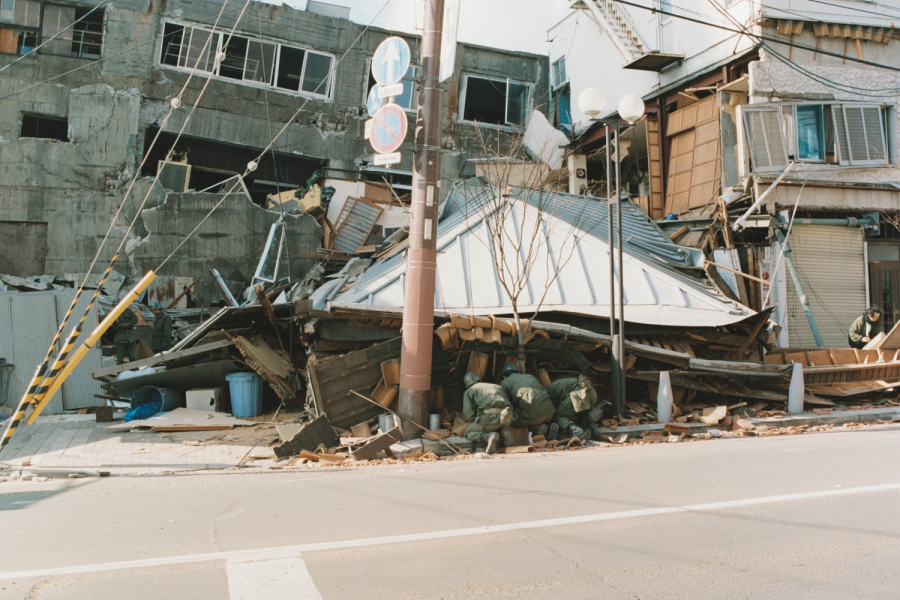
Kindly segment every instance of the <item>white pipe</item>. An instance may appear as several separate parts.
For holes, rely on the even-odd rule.
[[[776,187],[794,166],[795,162],[790,162],[784,170],[774,181],[757,199],[749,209],[737,220],[733,226],[733,230],[736,232],[742,230],[746,225],[746,220],[750,215],[756,211],[766,198]]]

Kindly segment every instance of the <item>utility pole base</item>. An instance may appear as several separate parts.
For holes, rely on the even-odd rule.
[[[430,397],[431,393],[427,390],[422,391],[416,390],[400,390],[398,409],[398,413],[402,418],[399,424],[402,432],[402,438],[404,441],[417,438],[421,435],[421,430],[417,428],[408,421],[410,421],[426,428],[427,422]]]

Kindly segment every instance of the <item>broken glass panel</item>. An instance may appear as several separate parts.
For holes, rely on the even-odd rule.
[[[232,36],[225,47],[225,57],[220,65],[219,75],[225,77],[241,80],[243,79],[245,62],[246,62],[248,39],[238,36]]]
[[[194,69],[196,64],[196,70],[210,72],[215,68],[215,56],[218,49],[219,34],[196,28],[192,28],[189,40],[186,40],[182,47],[178,66],[183,68]]]
[[[329,90],[328,80],[331,69],[332,60],[330,56],[312,53],[307,53],[306,62],[306,66],[304,71],[302,89],[303,91],[322,95],[328,95]]]
[[[528,107],[529,95],[529,85],[509,80],[508,82],[507,101],[506,124],[514,126],[521,125],[524,121]]]
[[[276,45],[274,44],[250,40],[247,46],[247,58],[244,70],[244,79],[268,84],[272,84],[274,69],[274,62]]]
[[[165,23],[160,60],[160,63],[178,67],[184,33],[184,26],[171,23]]]
[[[72,40],[72,26],[75,20],[75,8],[46,4],[44,10],[42,36],[44,44],[40,52],[67,56],[71,54]]]
[[[285,46],[281,46],[276,85],[281,88],[296,91],[299,89],[305,55],[305,51]]]

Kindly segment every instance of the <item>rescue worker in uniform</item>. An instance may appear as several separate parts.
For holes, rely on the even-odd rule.
[[[151,341],[151,349],[155,355],[169,349],[173,346],[172,325],[172,318],[163,310],[158,302],[151,303],[151,310],[154,316],[154,323]]]
[[[882,314],[878,306],[871,306],[864,313],[854,321],[850,328],[848,335],[849,345],[854,348],[861,349],[869,342],[884,330]]]
[[[117,365],[123,364],[126,355],[130,363],[137,361],[137,354],[138,340],[135,328],[138,324],[138,318],[133,307],[129,306],[125,310],[118,318],[115,322],[116,332],[114,336],[114,345]]]
[[[553,434],[555,424],[551,423],[554,413],[554,408],[550,397],[537,378],[531,375],[520,373],[516,364],[511,363],[504,366],[502,373],[503,379],[501,386],[516,412],[516,419],[512,425],[519,427],[526,427],[533,433],[543,433],[545,424],[550,424],[550,432],[547,439],[556,439],[549,436]]]
[[[491,454],[495,452],[501,435],[505,446],[509,447],[515,445],[513,437],[508,428],[513,419],[513,410],[511,405],[500,385],[482,382],[478,374],[473,372],[469,372],[463,377],[466,388],[463,399],[463,413],[467,418],[469,424],[464,433],[465,437],[474,443],[481,441],[487,442],[486,454]]]
[[[566,378],[558,380],[545,387],[555,408],[554,422],[560,430],[582,440],[595,439],[599,440],[599,431],[595,423],[590,420],[589,413],[597,404],[597,394],[590,381],[584,375],[580,375],[576,378]]]

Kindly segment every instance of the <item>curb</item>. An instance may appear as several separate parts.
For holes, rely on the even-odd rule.
[[[744,418],[756,426],[762,425],[772,428],[782,428],[806,425],[808,426],[837,425],[848,423],[869,423],[881,420],[888,420],[900,418],[900,407],[847,411],[837,411],[823,415],[804,413],[789,415],[779,418]],[[644,425],[624,426],[615,429],[599,428],[601,434],[614,435],[627,434],[631,437],[640,437],[643,433],[653,431],[662,431],[665,423],[649,423]],[[720,425],[708,425],[700,423],[678,423],[689,428],[689,434],[705,433],[711,430],[731,431],[731,427]]]

